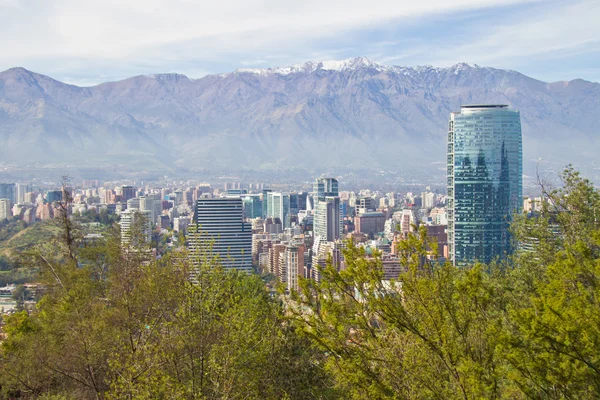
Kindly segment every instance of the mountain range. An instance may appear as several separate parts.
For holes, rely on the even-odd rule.
[[[3,161],[20,165],[69,163],[126,165],[138,168],[159,168],[167,166],[222,169],[286,169],[361,168],[406,170],[408,169],[444,169],[448,117],[450,112],[459,110],[461,104],[486,103],[507,104],[521,112],[523,130],[525,171],[532,168],[540,157],[557,165],[571,164],[593,166],[600,143],[597,126],[600,113],[600,84],[579,79],[549,83],[534,79],[518,72],[461,63],[447,68],[386,66],[361,57],[342,61],[307,62],[283,68],[247,69],[195,79],[177,74],[144,75],[88,87],[69,85],[22,68],[13,68],[0,73],[0,147]]]

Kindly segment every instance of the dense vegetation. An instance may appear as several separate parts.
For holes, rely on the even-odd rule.
[[[30,224],[16,218],[0,220],[0,287],[12,283],[20,284],[35,281],[37,277],[37,269],[24,265],[21,255],[30,249],[45,244],[54,236],[60,235],[61,229],[57,220],[36,221]],[[94,210],[89,210],[82,213],[77,213],[72,216],[73,220],[80,225],[82,232],[89,233],[102,233],[115,223],[118,217],[113,214],[109,214],[103,209],[98,213]]]
[[[200,260],[195,284],[187,279],[191,268],[184,253],[173,252],[160,261],[146,263],[143,251],[122,251],[115,236],[93,246],[79,247],[76,227],[65,218],[63,236],[50,247],[31,252],[29,261],[40,269],[48,290],[33,314],[19,313],[6,319],[7,338],[1,347],[0,378],[3,396],[69,398],[328,399],[526,399],[592,399],[600,397],[600,220],[600,195],[589,182],[570,169],[564,173],[564,188],[546,192],[551,200],[537,217],[518,217],[513,225],[514,237],[521,245],[512,259],[502,263],[459,268],[430,261],[427,256],[434,246],[421,229],[401,244],[401,256],[407,268],[394,282],[384,282],[381,259],[365,257],[364,251],[349,244],[346,270],[323,269],[320,282],[302,281],[302,291],[289,297],[270,296],[261,278],[221,271],[217,261],[207,256]]]
[[[40,269],[40,279],[45,285],[45,294],[35,313],[18,312],[5,320],[7,339],[1,344],[0,381],[4,397],[34,398],[51,395],[69,399],[104,398],[233,398],[298,399],[315,398],[328,391],[328,378],[318,365],[321,355],[285,321],[282,304],[271,298],[259,276],[242,275],[221,270],[217,261],[208,256],[198,261],[194,284],[189,281],[191,267],[184,252],[149,262],[142,235],[132,239],[141,248],[122,250],[118,230],[108,233],[106,241],[83,245],[79,228],[72,219],[62,218],[63,235],[28,253],[29,263]]]

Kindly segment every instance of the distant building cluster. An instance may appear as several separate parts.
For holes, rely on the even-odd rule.
[[[451,114],[448,127],[447,178],[446,191],[424,185],[414,191],[386,192],[368,189],[344,190],[341,177],[317,177],[295,188],[283,183],[242,182],[234,179],[210,183],[173,182],[161,185],[138,182],[105,182],[86,180],[72,187],[52,187],[48,184],[0,183],[0,220],[18,219],[27,223],[55,218],[60,205],[68,199],[70,203],[69,213],[119,216],[122,246],[133,249],[143,243],[150,245],[156,236],[172,235],[171,245],[184,246],[177,237],[181,235],[194,262],[217,262],[225,268],[248,272],[259,271],[270,275],[289,290],[298,290],[300,277],[320,279],[320,270],[328,263],[339,269],[345,268],[344,249],[351,242],[364,249],[367,257],[380,255],[386,279],[394,279],[402,268],[399,244],[422,226],[431,244],[429,258],[441,262],[448,260],[458,265],[479,261],[489,262],[507,255],[512,251],[508,227],[514,212],[538,213],[543,203],[542,198],[522,198],[522,138],[519,112],[502,105],[468,105]]]

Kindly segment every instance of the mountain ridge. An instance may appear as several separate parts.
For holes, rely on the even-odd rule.
[[[544,82],[514,71],[461,63],[446,68],[426,66],[408,67],[382,65],[363,57],[337,61],[310,61],[286,67],[246,69],[194,79],[175,73],[142,75],[86,87],[71,85],[19,67],[0,72],[0,145],[6,162],[24,163],[73,162],[105,162],[151,166],[179,165],[194,168],[255,168],[333,167],[412,168],[445,160],[446,123],[450,112],[459,110],[461,104],[496,102],[505,103],[521,111],[524,137],[524,159],[550,158],[557,163],[573,162],[592,163],[598,146],[595,117],[600,110],[600,84],[579,79],[568,81]]]

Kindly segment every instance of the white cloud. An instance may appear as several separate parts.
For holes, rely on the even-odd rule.
[[[420,43],[400,53],[386,56],[384,60],[388,62],[399,62],[411,58],[419,58],[432,65],[447,66],[462,61],[474,62],[480,64],[508,68],[516,63],[520,64],[543,57],[549,59],[561,59],[600,51],[600,25],[597,21],[600,14],[600,2],[587,0],[576,3],[568,2],[550,5],[542,5],[523,15],[516,15],[509,20],[485,21],[481,24],[475,24],[475,29],[466,33],[465,37],[455,40],[452,46],[444,46],[439,43]]]
[[[226,1],[154,0],[85,0],[64,0],[60,2],[44,0],[25,1],[9,0],[0,16],[0,53],[4,54],[3,61],[42,57],[60,57],[127,58],[132,55],[143,55],[152,49],[185,42],[196,42],[209,49],[233,50],[259,48],[310,37],[328,37],[341,31],[374,25],[400,18],[500,5],[519,1],[481,0],[442,0],[422,2],[391,0],[368,1],[360,0],[307,0],[300,2],[284,2],[276,0],[230,0]]]
[[[309,59],[339,59],[354,55],[367,55],[383,63],[449,65],[460,61],[509,68],[518,60],[549,54],[580,54],[599,47],[600,25],[595,21],[600,13],[600,2],[592,0],[571,3],[528,1],[536,6],[520,14],[520,0],[437,0],[417,2],[413,0],[310,0],[291,2],[276,0],[142,0],[0,0],[0,70],[20,65],[76,83],[90,83],[142,73],[174,71],[197,77],[207,72],[225,72],[242,66],[272,66],[289,64]],[[507,19],[470,22],[478,31],[466,30],[460,39],[445,35],[443,25],[434,39],[425,40],[414,36],[392,37],[397,26],[408,26],[407,30],[433,19],[444,17],[446,23],[453,17],[480,10],[506,7],[515,11],[514,15],[501,14]],[[390,31],[388,37],[373,38],[373,44],[357,43],[343,39],[348,35],[368,29]],[[333,41],[326,46],[320,44],[323,40]]]

